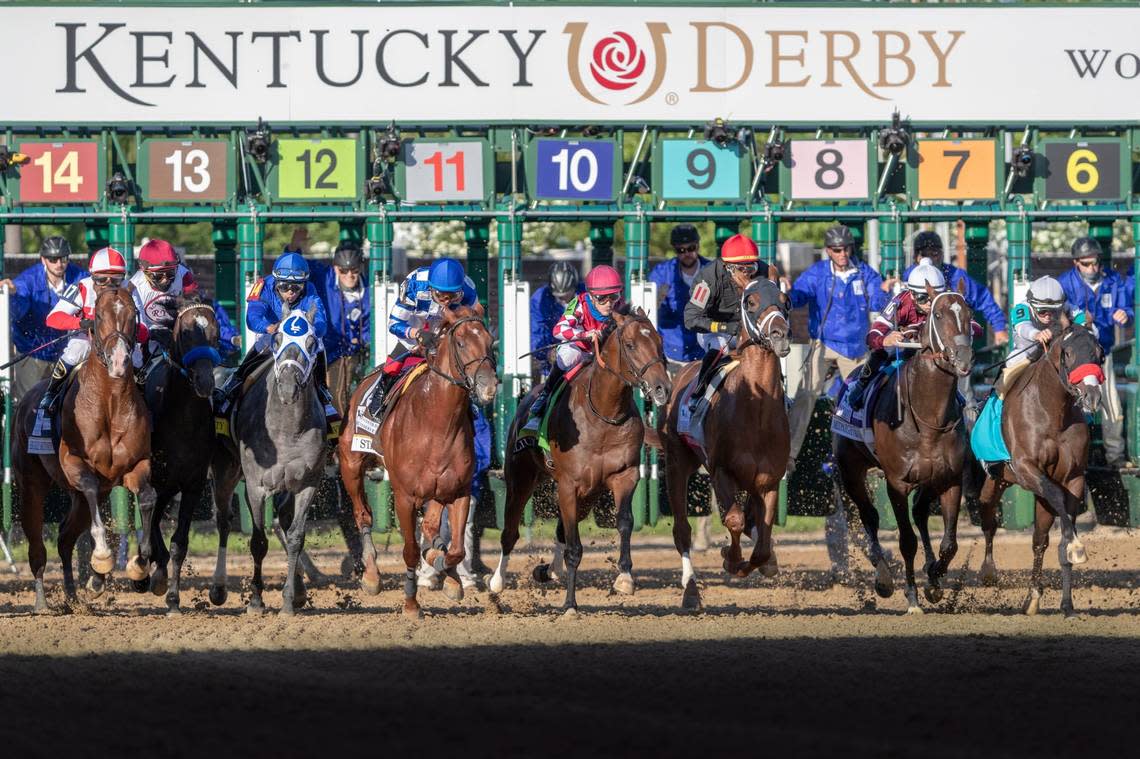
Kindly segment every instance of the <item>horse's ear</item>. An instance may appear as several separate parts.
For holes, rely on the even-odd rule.
[[[779,280],[779,274],[778,270],[776,266],[772,264],[768,264],[767,271],[767,278],[774,283],[778,284]]]
[[[785,293],[781,291],[779,295],[780,304],[782,308],[785,313],[789,312],[791,308],[790,300],[789,296]]]
[[[925,284],[925,289],[929,299],[933,300],[936,294],[931,284],[930,284],[928,280]]]
[[[615,324],[619,326],[624,323],[626,318],[624,314],[619,310],[615,308],[612,312],[612,319]]]
[[[443,324],[448,325],[455,321],[455,313],[453,309],[449,307],[445,307],[440,310],[440,316]]]
[[[644,318],[648,318],[646,313],[643,307],[638,306],[634,312],[637,317]]]
[[[1067,331],[1074,325],[1067,309],[1063,308],[1062,307],[1059,321],[1063,331]]]
[[[966,285],[965,278],[959,279],[959,281],[956,289],[958,293],[964,297],[966,296]]]
[[[477,316],[481,318],[485,316],[485,310],[481,302],[476,302],[472,308],[472,309]]]

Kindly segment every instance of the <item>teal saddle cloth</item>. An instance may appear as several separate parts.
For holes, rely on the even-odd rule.
[[[994,391],[988,398],[974,426],[970,440],[973,453],[978,460],[989,463],[1010,461],[1011,457],[1003,438],[1001,426],[1003,402]]]

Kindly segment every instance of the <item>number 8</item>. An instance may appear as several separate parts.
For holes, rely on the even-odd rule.
[[[815,183],[821,190],[835,190],[842,186],[846,176],[840,167],[843,161],[843,155],[839,150],[829,148],[819,151],[816,156],[816,161],[819,168],[815,174]],[[828,173],[833,173],[835,177],[834,182],[828,182],[823,176]],[[831,161],[825,162],[825,156],[831,157]]]

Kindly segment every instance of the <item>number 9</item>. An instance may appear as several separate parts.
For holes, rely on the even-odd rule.
[[[1099,159],[1096,153],[1088,149],[1078,149],[1071,154],[1066,164],[1066,179],[1071,188],[1077,193],[1089,193],[1096,189],[1099,182],[1099,172],[1095,165]],[[1083,173],[1085,177],[1084,182],[1079,178]]]
[[[715,157],[709,149],[699,148],[689,153],[686,159],[686,165],[689,172],[694,178],[687,181],[692,188],[698,190],[705,190],[713,185],[716,175],[716,168]],[[697,160],[698,156],[703,157],[704,161],[703,167],[698,167]]]

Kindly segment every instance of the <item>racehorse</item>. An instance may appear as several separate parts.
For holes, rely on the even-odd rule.
[[[632,497],[640,476],[640,458],[645,429],[632,394],[636,386],[658,408],[666,402],[671,388],[659,333],[641,309],[626,315],[616,312],[595,345],[595,360],[579,372],[549,408],[548,435],[551,465],[547,466],[543,452],[532,447],[516,450],[515,443],[539,388],[535,388],[519,406],[508,437],[504,476],[506,487],[506,515],[501,540],[502,553],[489,585],[492,592],[502,592],[510,555],[517,541],[523,509],[542,477],[551,476],[557,484],[563,556],[567,570],[564,609],[573,614],[576,609],[576,575],[583,553],[578,527],[604,489],[611,491],[617,511],[617,526],[620,537],[619,575],[613,589],[626,595],[634,592],[630,543],[633,525]]]
[[[364,543],[361,587],[370,594],[379,593],[380,583],[371,531],[373,515],[364,493],[364,471],[379,458],[388,475],[403,539],[403,557],[406,563],[404,613],[412,618],[423,616],[416,597],[416,569],[421,556],[416,536],[416,509],[426,503],[422,526],[426,561],[445,574],[445,593],[454,600],[461,600],[464,593],[455,568],[464,558],[463,538],[470,507],[470,493],[475,464],[473,419],[469,408],[472,399],[483,406],[493,401],[498,384],[492,337],[483,320],[484,310],[478,303],[473,307],[443,308],[439,333],[431,333],[439,342],[426,350],[427,370],[404,387],[385,419],[374,432],[361,434],[356,417],[367,393],[379,377],[378,373],[362,382],[351,398],[348,415],[338,443],[341,477],[353,505],[356,523]],[[439,534],[443,507],[448,507],[451,542],[445,546]],[[367,451],[353,450],[353,437],[362,438]]]
[[[142,509],[143,532],[138,554],[127,566],[127,574],[139,592],[148,588],[156,595],[165,594],[169,613],[179,612],[181,573],[186,555],[192,516],[206,488],[214,445],[214,422],[210,400],[214,385],[213,369],[221,360],[216,348],[219,334],[215,313],[210,305],[193,301],[179,302],[171,337],[172,353],[162,357],[161,362],[148,378],[146,396],[150,396],[156,387],[163,388],[164,400],[155,407],[152,440],[152,480],[157,496],[153,509]],[[171,540],[171,552],[166,549],[161,530],[161,520],[167,506],[181,493],[177,526]],[[168,589],[167,564],[172,557],[173,582]],[[153,561],[154,567],[148,584],[145,574]]]
[[[71,562],[77,537],[88,527],[96,544],[90,562],[94,573],[89,588],[97,594],[103,591],[107,574],[113,569],[114,561],[98,505],[116,486],[123,485],[136,496],[141,509],[153,508],[156,495],[151,483],[151,437],[148,413],[131,369],[138,322],[137,311],[128,290],[116,288],[103,291],[96,300],[91,341],[91,353],[61,399],[58,422],[61,433],[58,455],[28,454],[28,440],[46,384],[39,384],[21,400],[16,412],[16,433],[12,446],[12,464],[20,497],[22,525],[29,542],[29,561],[35,580],[35,612],[47,612],[42,576],[47,558],[42,535],[45,498],[53,481],[71,494],[71,508],[60,530],[58,548],[63,567],[65,593],[69,603],[77,600]]]
[[[304,546],[307,513],[320,482],[327,453],[325,444],[326,416],[313,379],[313,369],[321,348],[311,324],[315,315],[312,307],[308,313],[296,309],[285,317],[272,337],[273,360],[249,375],[231,422],[233,441],[226,439],[215,447],[213,466],[215,480],[214,495],[219,537],[218,557],[210,597],[214,604],[225,603],[226,556],[232,495],[239,479],[244,476],[247,501],[253,524],[250,549],[254,562],[251,596],[246,612],[255,614],[264,612],[262,562],[269,548],[265,532],[264,497],[271,496],[282,527],[286,530],[287,571],[281,613],[288,616],[305,604],[306,594],[297,561]]]
[[[994,584],[997,578],[993,557],[993,540],[997,525],[997,505],[1005,488],[1014,483],[1036,495],[1035,521],[1033,539],[1034,563],[1025,614],[1037,614],[1043,592],[1042,563],[1055,517],[1061,520],[1061,539],[1058,552],[1062,575],[1062,612],[1072,615],[1072,565],[1087,562],[1087,552],[1075,532],[1075,519],[1085,496],[1085,479],[1090,433],[1085,418],[1097,411],[1101,398],[1103,350],[1093,333],[1081,325],[1072,324],[1064,313],[1061,318],[1062,334],[1054,338],[1044,357],[1025,368],[1006,391],[1001,425],[1003,437],[1012,457],[1010,462],[995,465],[988,473],[981,492],[982,526],[986,542],[985,557],[980,574],[983,583]]]
[[[700,362],[690,363],[679,372],[670,402],[659,423],[659,435],[665,452],[667,493],[674,518],[673,538],[682,561],[683,607],[697,609],[701,603],[690,556],[691,530],[687,517],[687,486],[690,476],[703,464],[710,474],[712,486],[731,537],[731,546],[722,549],[724,571],[742,578],[758,567],[769,577],[778,572],[770,538],[778,506],[779,485],[787,466],[790,442],[780,359],[790,353],[788,300],[769,279],[751,282],[742,293],[740,344],[731,355],[740,365],[727,374],[722,386],[712,398],[704,423],[706,450],[703,457],[681,438],[679,419],[683,403],[688,403],[686,390],[699,372]],[[745,561],[739,543],[747,518],[736,499],[737,492],[744,491],[757,533],[752,555]]]
[[[944,594],[939,584],[957,550],[956,534],[967,442],[961,407],[957,399],[958,378],[968,376],[974,361],[972,313],[964,298],[964,282],[958,290],[936,294],[928,283],[927,294],[931,299],[930,315],[919,329],[919,348],[887,382],[865,414],[873,421],[874,453],[862,442],[835,435],[834,452],[842,489],[856,505],[869,541],[870,559],[876,570],[875,590],[883,598],[891,597],[894,588],[891,570],[878,539],[879,517],[866,488],[866,473],[870,467],[880,466],[885,476],[888,495],[898,523],[900,548],[905,560],[908,614],[920,614],[913,566],[918,544],[907,513],[909,493],[916,492],[912,512],[922,538],[928,586],[924,591],[929,602],[938,603]],[[930,505],[937,498],[945,525],[937,561],[927,531]]]

